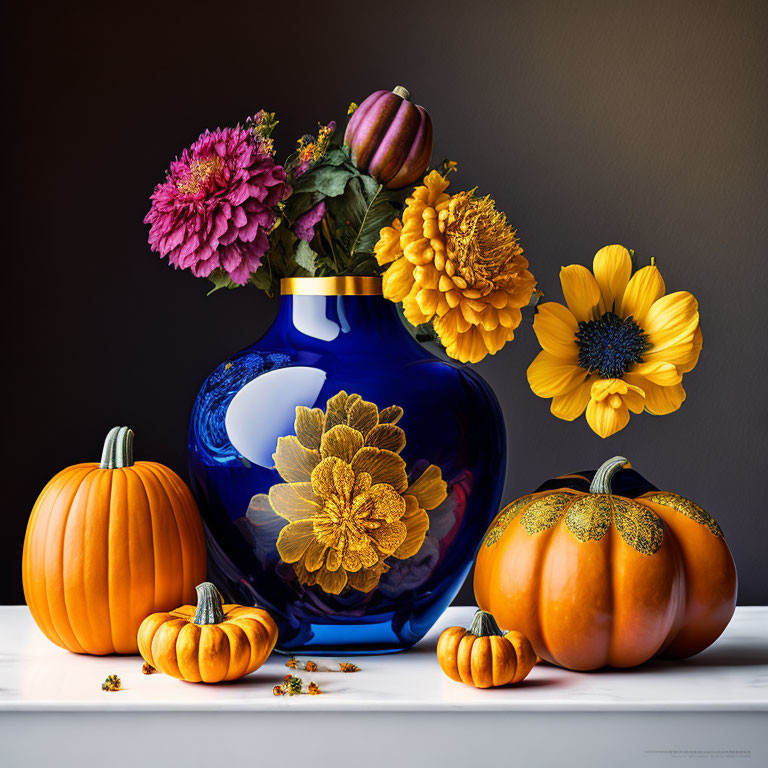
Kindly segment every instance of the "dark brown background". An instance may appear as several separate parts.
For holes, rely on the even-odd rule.
[[[491,193],[517,226],[541,287],[559,300],[558,268],[571,262],[587,263],[601,245],[621,241],[646,260],[655,255],[670,290],[688,289],[699,299],[705,340],[700,365],[684,379],[689,398],[680,411],[667,417],[636,416],[622,433],[603,442],[583,423],[558,422],[528,388],[524,370],[538,349],[529,325],[503,352],[477,366],[502,400],[509,436],[508,498],[522,494],[549,476],[593,466],[620,452],[657,485],[689,495],[718,517],[739,568],[741,603],[768,603],[767,541],[766,279],[768,3],[760,2],[410,2],[358,3],[162,3],[121,6],[31,3],[5,28],[10,86],[3,165],[5,184],[3,482],[0,602],[21,603],[20,557],[27,516],[38,492],[54,473],[68,464],[97,459],[105,432],[115,424],[129,424],[136,430],[138,456],[162,461],[184,473],[186,427],[190,406],[205,375],[223,358],[254,341],[270,324],[276,308],[252,288],[206,297],[206,283],[173,271],[148,250],[143,219],[152,189],[173,156],[207,127],[233,123],[263,107],[279,113],[279,155],[319,120],[342,119],[348,102],[403,83],[431,113],[437,136],[436,156],[460,161],[454,184]],[[473,601],[468,584],[459,600]]]

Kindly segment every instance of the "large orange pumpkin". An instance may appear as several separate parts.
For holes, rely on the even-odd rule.
[[[736,604],[737,576],[731,553],[715,520],[694,503],[676,494],[658,491],[644,481],[630,496],[612,495],[611,482],[615,473],[629,464],[624,457],[616,457],[602,464],[586,490],[577,489],[585,479],[570,475],[544,490],[522,497],[503,509],[491,524],[477,557],[474,581],[475,597],[480,608],[493,614],[501,627],[512,627],[526,634],[540,658],[573,670],[591,670],[605,666],[632,667],[658,655],[680,658],[698,653],[715,641],[730,621]]]
[[[115,427],[106,438],[101,463],[82,463],[60,471],[43,489],[32,510],[25,537],[22,568],[25,598],[37,625],[52,642],[78,654],[137,653],[137,629],[147,614],[170,609],[195,597],[195,587],[206,575],[206,553],[201,520],[191,492],[175,473],[158,462],[133,462],[133,432],[126,427]]]

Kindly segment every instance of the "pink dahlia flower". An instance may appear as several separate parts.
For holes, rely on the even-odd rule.
[[[207,277],[218,268],[224,269],[235,283],[243,285],[258,267],[269,246],[268,235],[276,219],[276,205],[290,194],[285,172],[258,143],[251,131],[238,126],[204,133],[171,164],[164,183],[157,185],[151,197],[152,205],[143,222],[150,225],[149,246],[178,269],[190,269],[195,276]]]

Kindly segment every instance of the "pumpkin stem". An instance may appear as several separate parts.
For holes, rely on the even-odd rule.
[[[611,482],[614,475],[622,468],[630,466],[630,462],[624,457],[620,456],[616,456],[603,463],[595,473],[589,488],[589,493],[594,494],[612,494]]]
[[[410,92],[404,87],[399,85],[394,88],[392,92],[397,95],[406,100],[410,100]]]
[[[134,438],[134,433],[129,427],[114,427],[108,434],[105,440],[100,464],[100,468],[105,469],[112,469],[129,467],[133,465],[134,461],[134,454],[133,450]]]
[[[475,615],[471,626],[466,633],[476,637],[497,636],[503,636],[503,633],[492,614],[482,610],[478,610]]]
[[[194,619],[194,623],[199,625],[214,624],[218,624],[224,621],[224,614],[222,606],[222,598],[216,586],[210,582],[205,582],[200,584],[195,588],[198,596],[197,608]]]

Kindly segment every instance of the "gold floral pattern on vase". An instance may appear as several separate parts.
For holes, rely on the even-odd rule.
[[[416,554],[424,542],[429,526],[428,510],[436,508],[447,497],[447,488],[439,467],[430,464],[417,479],[409,482],[405,461],[399,455],[406,443],[405,433],[397,424],[403,414],[403,409],[396,405],[382,409],[358,395],[341,391],[327,401],[327,409],[296,407],[295,435],[280,437],[273,457],[277,471],[285,482],[272,486],[268,500],[275,513],[288,521],[279,534],[276,545],[281,560],[292,565],[299,582],[308,586],[316,585],[329,594],[339,594],[348,586],[362,592],[370,592],[378,585],[381,575],[389,569],[388,558],[406,559]]]

